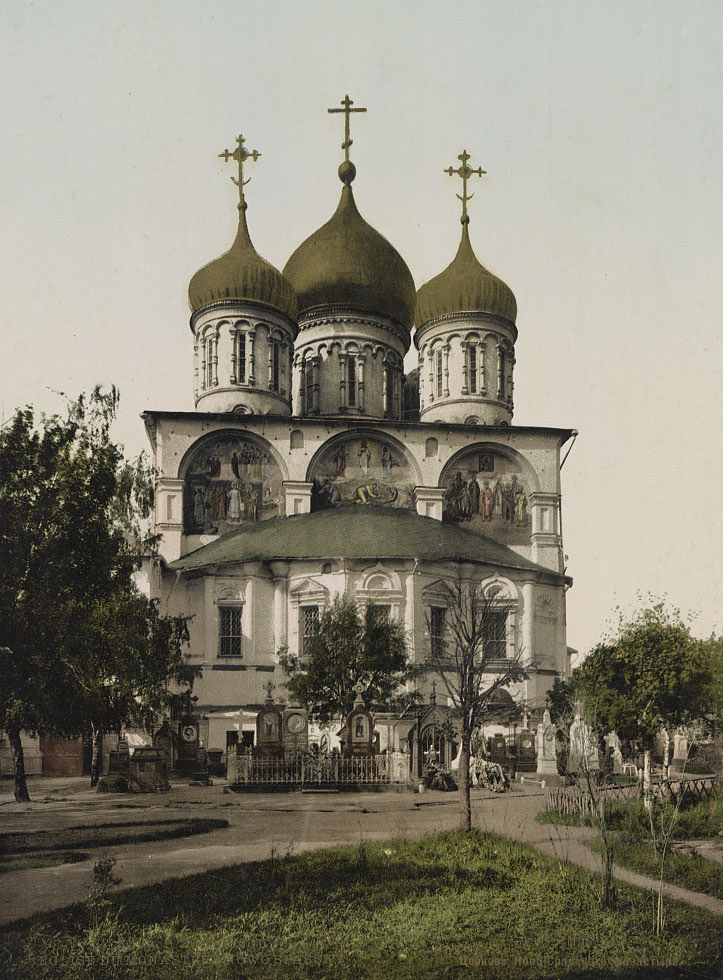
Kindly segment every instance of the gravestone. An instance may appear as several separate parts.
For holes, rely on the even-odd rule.
[[[160,727],[153,736],[153,743],[154,747],[164,754],[168,763],[170,768],[173,763],[173,737],[168,720],[166,718]]]
[[[273,703],[273,684],[270,680],[266,686],[267,696],[264,704],[258,713],[256,719],[256,743],[253,750],[254,757],[262,759],[274,759],[283,757],[282,724],[282,709]]]
[[[599,761],[597,739],[590,727],[581,717],[581,710],[578,705],[574,720],[570,727],[568,760],[567,767],[568,773],[582,774],[599,770]]]
[[[118,745],[116,750],[111,750],[109,754],[109,774],[122,776],[127,779],[130,778],[130,754],[128,742],[125,736],[121,735],[118,740]]]
[[[344,749],[345,755],[355,757],[374,757],[374,721],[372,713],[366,710],[362,696],[363,685],[360,681],[356,686],[356,699],[353,708],[347,717],[345,726]]]
[[[518,733],[516,737],[517,763],[517,769],[522,772],[532,773],[537,771],[537,763],[535,743],[535,737],[533,732],[525,728]]]
[[[612,772],[613,775],[618,775],[622,773],[623,760],[620,739],[616,732],[612,731],[605,736],[605,742],[609,753]]]
[[[308,713],[305,709],[295,707],[284,709],[282,719],[282,735],[283,751],[286,756],[293,756],[307,752],[309,747],[308,742],[309,731],[308,720]]]
[[[496,734],[491,738],[489,746],[489,756],[491,761],[500,765],[504,768],[508,763],[508,756],[506,740],[504,735],[500,734]]]
[[[178,723],[177,734],[177,744],[178,748],[176,764],[177,770],[185,775],[189,775],[196,772],[198,768],[198,751],[200,746],[198,721],[193,715],[185,714]]]
[[[132,783],[136,785],[139,792],[152,792],[167,791],[170,787],[168,779],[168,761],[164,753],[156,747],[140,747],[135,750],[130,760],[130,776]]]
[[[555,728],[551,721],[549,709],[545,709],[542,721],[538,727],[536,735],[537,773],[545,775],[557,775]]]

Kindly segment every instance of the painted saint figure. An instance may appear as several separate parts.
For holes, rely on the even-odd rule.
[[[241,514],[241,495],[239,491],[239,484],[234,481],[229,492],[228,510],[227,512],[229,520],[239,521]]]
[[[488,482],[486,481],[482,492],[480,506],[480,511],[483,521],[491,521],[493,510],[493,495]]]
[[[344,446],[342,444],[337,450],[335,458],[336,462],[336,476],[344,478],[345,473],[346,463],[346,451]]]
[[[367,445],[367,441],[362,439],[361,446],[358,452],[359,462],[360,467],[365,476],[367,475],[369,466],[372,459],[372,455]]]

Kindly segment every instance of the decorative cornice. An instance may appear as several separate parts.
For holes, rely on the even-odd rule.
[[[300,333],[319,325],[327,324],[350,323],[361,326],[372,326],[393,333],[403,344],[406,351],[410,345],[410,338],[409,331],[396,321],[380,315],[376,318],[370,317],[368,313],[355,312],[341,306],[337,307],[326,307],[323,314],[306,313],[299,317],[298,328]]]

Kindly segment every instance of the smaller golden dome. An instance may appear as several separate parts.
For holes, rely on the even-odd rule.
[[[297,298],[293,288],[279,270],[258,255],[250,239],[245,216],[245,205],[241,205],[238,230],[234,243],[228,251],[196,272],[189,284],[189,301],[193,312],[214,303],[226,301],[248,301],[258,303],[279,311],[295,322],[298,310]]]
[[[411,325],[415,299],[415,287],[410,271],[401,256],[387,240],[364,220],[356,206],[350,184],[355,172],[353,164],[346,162],[340,166],[340,177],[344,183],[340,202],[332,218],[298,247],[285,265],[284,273],[297,292],[300,314],[332,306],[349,307],[363,312],[387,316],[409,331]]]
[[[415,322],[417,329],[432,320],[447,314],[462,312],[485,313],[501,317],[515,323],[517,311],[516,300],[512,291],[503,281],[495,276],[478,261],[470,243],[467,223],[463,222],[462,238],[455,258],[445,270],[420,288],[417,292]]]

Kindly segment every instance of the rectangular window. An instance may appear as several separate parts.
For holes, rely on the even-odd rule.
[[[469,392],[474,395],[477,391],[477,351],[476,346],[470,345],[468,349],[469,369]]]
[[[356,402],[356,357],[352,355],[348,355],[347,360],[347,401],[349,406],[355,406]]]
[[[242,606],[219,606],[219,657],[240,657],[242,653]]]
[[[507,624],[508,616],[506,611],[491,611],[487,613],[484,629],[485,633],[484,642],[484,658],[496,660],[507,658]]]
[[[435,355],[436,375],[436,393],[438,398],[443,397],[443,370],[442,351],[438,350]]]
[[[368,614],[370,625],[374,626],[378,626],[389,621],[391,613],[391,607],[388,605],[384,605],[370,604],[368,607]]]
[[[385,415],[392,416],[395,412],[395,374],[394,369],[390,366],[385,366],[386,388],[386,394]]]
[[[280,345],[278,340],[272,340],[271,345],[272,369],[272,390],[278,392],[279,390],[280,364]]]
[[[300,638],[299,649],[299,654],[303,657],[308,656],[309,651],[308,646],[309,640],[316,634],[319,624],[319,607],[316,605],[307,606],[301,607],[300,612],[299,634]]]
[[[434,658],[440,658],[444,656],[445,644],[446,609],[442,607],[432,607],[430,611],[430,633],[431,653]]]
[[[238,382],[241,383],[245,382],[246,378],[246,339],[245,334],[241,333],[238,337]]]
[[[304,394],[305,412],[310,413],[313,409],[313,384],[314,380],[313,369],[313,361],[306,361],[304,367]]]

